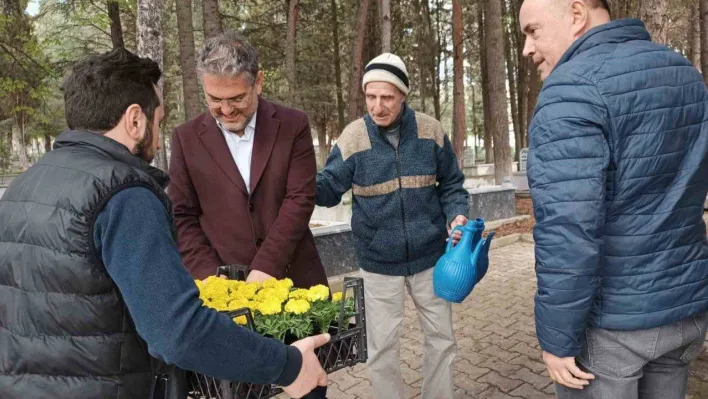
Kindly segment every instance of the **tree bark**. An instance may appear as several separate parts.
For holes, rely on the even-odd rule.
[[[419,0],[421,4],[421,13],[423,20],[422,29],[424,29],[423,38],[421,42],[422,50],[424,55],[423,70],[426,77],[425,81],[427,97],[432,96],[435,117],[439,120],[441,115],[440,96],[440,82],[438,73],[439,59],[439,40],[433,34],[433,24],[429,5],[427,0]]]
[[[329,153],[327,142],[327,120],[326,115],[322,115],[318,114],[315,119],[316,123],[318,143],[318,153],[319,153],[320,164],[323,168],[326,163]]]
[[[490,123],[491,116],[490,111],[487,57],[485,34],[485,22],[486,18],[484,6],[484,0],[479,0],[479,10],[477,14],[478,34],[480,57],[480,71],[482,90],[483,124],[482,123],[483,132],[482,137],[484,141],[485,159],[485,164],[493,163],[493,156],[492,147],[493,141],[490,128],[491,122]]]
[[[642,0],[641,4],[640,15],[641,20],[644,21],[647,29],[651,35],[654,42],[665,44],[667,41],[667,33],[668,17],[667,12],[668,4],[668,0]]]
[[[299,0],[290,0],[289,3],[286,45],[286,75],[288,83],[288,90],[291,103],[299,103],[296,99],[297,95],[297,91],[296,74],[297,74],[295,61],[297,44],[296,41],[297,25],[299,9]]]
[[[379,0],[379,12],[381,20],[382,53],[391,52],[391,21],[390,0]]]
[[[470,130],[472,134],[472,155],[469,165],[476,165],[477,142],[476,138],[478,133],[477,130],[476,104],[476,90],[474,85],[472,85],[471,90],[472,94],[471,101],[471,121],[472,125]]]
[[[434,82],[434,100],[435,118],[439,120],[441,119],[441,89],[440,66],[444,58],[442,54],[444,51],[442,40],[440,16],[441,4],[439,0],[436,0],[436,21],[435,38],[436,38],[433,55],[432,66],[432,82]],[[422,0],[428,9],[428,0]],[[432,30],[432,19],[431,21],[431,32]]]
[[[348,106],[347,120],[350,122],[358,118],[361,114],[361,110],[359,107],[359,101],[361,90],[361,84],[363,73],[363,60],[364,42],[366,37],[368,9],[370,0],[361,0],[359,4],[358,32],[352,56],[352,69],[349,87]]]
[[[464,167],[465,147],[465,140],[467,133],[465,116],[466,112],[465,103],[464,71],[463,66],[464,45],[462,19],[462,7],[461,0],[452,0],[452,20],[453,42],[453,67],[454,81],[453,104],[453,147],[458,159],[459,166],[462,171]]]
[[[526,117],[528,118],[526,121],[526,127],[531,123],[531,118],[533,118],[533,112],[536,107],[536,102],[538,99],[538,95],[541,91],[543,84],[541,81],[541,77],[538,73],[538,71],[533,64],[529,62],[530,66],[529,71],[529,84],[528,99],[526,105]],[[528,131],[526,135],[528,138]],[[528,139],[526,142],[528,143]]]
[[[422,10],[420,0],[412,0],[411,2],[413,11],[414,33],[415,42],[417,42],[415,58],[417,62],[420,105],[420,110],[423,114],[427,112],[428,85],[427,80],[428,75],[427,60],[427,47],[424,43],[428,37],[425,31],[425,20],[422,14]]]
[[[517,91],[518,86],[515,79],[516,78],[515,69],[516,61],[512,50],[515,40],[513,39],[515,18],[513,12],[513,8],[506,8],[506,0],[501,0],[503,5],[503,9],[506,15],[510,20],[509,26],[503,23],[505,43],[504,49],[505,51],[507,78],[509,87],[509,100],[511,108],[511,116],[515,139],[515,160],[519,162],[519,155],[520,149],[523,144],[523,133],[521,130],[519,122],[520,118],[517,99],[520,94]]]
[[[162,0],[137,0],[137,54],[142,57],[148,57],[158,63],[161,70],[164,70],[164,40],[162,34]],[[154,163],[156,167],[167,172],[167,160],[165,134],[160,134],[160,149],[155,155]],[[164,79],[161,78],[158,83],[158,90],[162,93],[164,99]]]
[[[485,7],[484,33],[486,43],[486,47],[490,117],[490,123],[488,127],[493,137],[493,145],[495,172],[495,181],[497,185],[502,184],[504,178],[511,175],[511,159],[509,143],[509,125],[507,109],[507,102],[504,71],[504,44],[501,3],[499,0],[486,0]]]
[[[51,134],[47,133],[45,133],[44,136],[44,147],[45,153],[47,153],[51,151],[52,147],[52,138]]]
[[[108,15],[110,20],[111,34],[112,44],[114,49],[120,48],[124,48],[124,43],[123,34],[120,16],[120,12],[119,3],[114,0],[109,0],[107,4],[108,10]]]
[[[687,39],[689,44],[688,59],[693,63],[696,68],[701,69],[701,42],[700,29],[701,25],[700,12],[700,5],[698,2],[688,6],[688,30]]]
[[[333,38],[334,54],[335,79],[337,91],[336,95],[337,99],[338,131],[333,133],[337,135],[342,132],[345,127],[346,122],[345,119],[345,107],[343,97],[343,86],[341,72],[341,62],[338,19],[338,9],[336,0],[331,0],[331,22]]]
[[[223,28],[219,8],[219,4],[218,0],[202,0],[202,12],[203,20],[204,38],[205,40],[219,35],[223,32]]]
[[[194,37],[192,17],[192,4],[191,0],[176,0],[178,34],[179,38],[180,52],[180,58],[182,77],[184,100],[185,116],[188,121],[201,113],[198,79],[197,80]]]
[[[701,35],[701,68],[706,85],[708,85],[708,0],[700,0],[700,7],[701,25],[700,29]]]

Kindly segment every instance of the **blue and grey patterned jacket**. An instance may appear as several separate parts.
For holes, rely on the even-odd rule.
[[[355,248],[361,269],[378,274],[402,276],[415,274],[431,267],[444,252],[448,223],[458,215],[468,215],[468,193],[463,187],[464,177],[458,166],[457,159],[439,121],[404,106],[401,120],[399,149],[395,149],[381,133],[368,114],[345,128],[333,149],[322,172],[317,177],[317,205],[331,207],[339,204],[344,193],[352,188],[353,199],[351,224],[355,240]]]

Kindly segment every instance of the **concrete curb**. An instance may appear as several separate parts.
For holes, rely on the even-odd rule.
[[[510,218],[505,219],[495,220],[489,222],[485,222],[485,230],[494,230],[504,225],[527,220],[531,219],[531,215],[521,215]]]
[[[345,277],[359,277],[360,275],[359,271],[349,273],[328,277],[328,283],[331,293],[337,292],[341,292],[343,289],[343,281]]]

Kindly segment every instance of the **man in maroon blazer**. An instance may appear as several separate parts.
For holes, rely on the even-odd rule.
[[[291,278],[296,286],[303,287],[328,283],[308,222],[315,207],[316,184],[316,160],[307,116],[302,112],[269,102],[260,97],[263,81],[263,72],[259,70],[257,50],[238,34],[228,32],[206,41],[199,57],[198,71],[202,82],[208,111],[178,127],[173,134],[169,173],[172,181],[167,191],[173,203],[180,251],[186,266],[194,278],[203,279],[215,273],[218,266],[226,264],[242,264],[251,266],[247,281],[262,281],[268,278]]]

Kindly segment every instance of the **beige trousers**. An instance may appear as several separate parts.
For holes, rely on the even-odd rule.
[[[390,276],[361,271],[364,282],[367,330],[368,360],[367,364],[371,374],[374,395],[374,399],[405,399],[404,386],[400,365],[400,346],[401,326],[404,315],[404,300],[406,288],[416,307],[420,325],[424,334],[422,399],[452,399],[454,395],[453,370],[453,363],[456,353],[456,342],[452,324],[452,308],[450,303],[435,296],[432,282],[433,268],[407,277]]]

